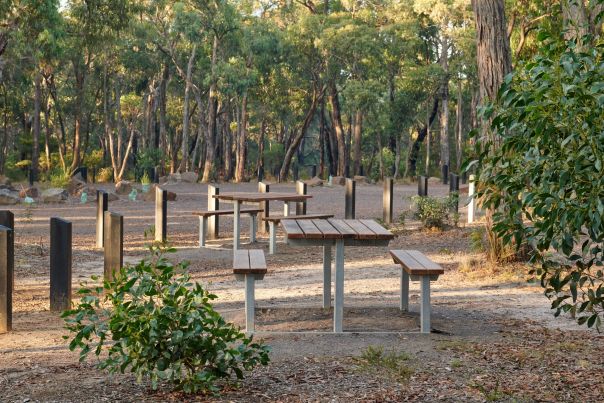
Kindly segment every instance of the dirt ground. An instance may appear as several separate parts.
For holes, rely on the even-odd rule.
[[[465,207],[461,207],[460,227],[442,232],[424,231],[410,219],[394,228],[398,235],[388,248],[419,249],[447,270],[432,287],[432,335],[419,334],[419,286],[411,283],[410,313],[401,313],[398,308],[400,269],[391,262],[387,248],[346,248],[344,334],[332,334],[332,310],[322,310],[322,251],[318,248],[294,248],[279,242],[277,255],[269,255],[266,236],[252,247],[266,250],[269,273],[256,287],[258,337],[272,347],[270,365],[253,370],[241,383],[227,386],[219,396],[184,396],[165,388],[157,393],[128,375],[110,375],[95,368],[94,360],[79,364],[77,353],[70,352],[61,336],[66,335],[61,319],[49,310],[49,217],[58,216],[73,222],[73,281],[76,288],[80,282],[102,272],[103,252],[94,248],[95,204],[71,202],[61,205],[40,205],[34,208],[15,207],[16,236],[13,332],[0,336],[0,402],[55,401],[289,401],[601,401],[604,390],[604,339],[598,333],[580,328],[569,318],[554,318],[540,287],[527,281],[525,266],[493,267],[485,263],[483,254],[473,246],[472,235],[481,225],[465,226]],[[232,277],[232,219],[220,218],[221,239],[209,242],[206,249],[197,248],[198,221],[190,212],[206,208],[206,186],[199,184],[166,185],[178,198],[168,206],[168,237],[178,251],[170,258],[189,260],[191,276],[219,296],[215,307],[230,321],[244,327],[243,285]],[[122,200],[110,203],[110,209],[125,215],[125,262],[136,262],[146,253],[144,231],[154,224],[154,203]],[[327,212],[344,217],[344,188],[337,186],[309,188],[308,212]],[[381,185],[357,185],[356,218],[381,218],[382,197]],[[395,211],[397,215],[409,208],[409,197],[416,193],[416,185],[395,186]],[[254,191],[256,184],[221,184],[221,191]],[[430,194],[445,195],[448,189],[444,186],[431,184]],[[295,191],[292,183],[271,186],[272,191]],[[244,249],[249,227],[245,218],[242,226]],[[274,203],[271,210],[282,211],[282,204]]]

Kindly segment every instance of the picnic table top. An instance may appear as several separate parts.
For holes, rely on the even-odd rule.
[[[302,220],[282,219],[281,224],[288,239],[330,239],[328,240],[341,239],[370,240],[390,240],[394,238],[393,234],[375,221],[370,219],[335,219]]]
[[[281,193],[241,192],[226,192],[218,195],[213,195],[213,197],[220,200],[233,201],[255,202],[274,201],[284,201],[301,202],[313,197],[310,195],[302,195],[294,193]]]

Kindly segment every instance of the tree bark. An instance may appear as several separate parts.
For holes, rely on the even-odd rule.
[[[458,81],[458,92],[456,112],[457,139],[456,156],[456,164],[458,170],[460,169],[462,161],[463,145],[463,90],[461,77]]]
[[[337,175],[344,177],[347,163],[346,156],[346,146],[340,107],[338,92],[335,82],[331,82],[330,87],[329,99],[332,109],[332,126],[335,134],[337,145],[338,162],[337,165]]]
[[[179,168],[180,172],[188,171],[189,167],[189,149],[188,145],[189,141],[189,134],[190,118],[189,114],[190,108],[190,94],[191,90],[193,66],[196,52],[196,45],[194,45],[189,58],[187,67],[185,83],[185,88],[183,112],[183,128],[182,133],[181,156],[181,162]]]
[[[208,126],[206,140],[206,159],[204,165],[204,169],[202,178],[202,182],[209,182],[212,178],[214,163],[215,140],[216,136],[216,120],[218,104],[216,77],[215,78],[216,69],[218,44],[218,38],[215,33],[213,40],[211,63],[211,82],[209,91],[208,114]]]
[[[434,99],[431,111],[427,122],[422,126],[416,128],[417,132],[417,136],[411,144],[407,160],[407,164],[406,171],[409,175],[414,176],[416,175],[416,171],[417,163],[419,156],[420,147],[427,135],[429,128],[433,123],[438,113],[439,102],[439,98],[437,95]]]
[[[41,122],[40,120],[42,96],[41,83],[42,75],[36,71],[34,81],[35,92],[34,101],[33,132],[32,157],[31,169],[34,180],[37,180],[38,176],[39,158],[39,144],[41,129]]]
[[[354,175],[360,175],[360,169],[362,158],[361,152],[362,132],[363,116],[362,112],[359,108],[355,113],[354,130],[353,140],[354,148]]]
[[[449,65],[448,61],[449,45],[449,40],[446,35],[441,35],[441,66],[443,70],[443,80],[441,86],[441,102],[440,125],[440,165],[441,169],[445,165],[450,166],[449,126]]]
[[[240,182],[244,181],[245,177],[246,151],[247,130],[248,116],[247,110],[248,96],[247,91],[245,91],[242,98],[241,105],[241,110],[239,118],[237,134],[237,151],[236,160],[235,181]]]

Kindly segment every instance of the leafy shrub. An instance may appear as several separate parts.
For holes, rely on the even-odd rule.
[[[492,119],[492,130],[500,137],[494,142],[482,142],[478,160],[480,169],[477,194],[485,206],[493,210],[493,229],[506,244],[529,245],[530,260],[538,267],[533,273],[539,276],[557,316],[563,311],[575,315],[579,323],[599,327],[604,310],[604,248],[601,243],[604,238],[604,151],[602,109],[604,105],[604,43],[602,39],[590,46],[579,49],[574,43],[540,32],[541,47],[536,57],[508,78],[500,90],[497,104],[485,110],[486,117]]]
[[[187,263],[182,262],[174,266],[163,255],[164,250],[153,246],[151,261],[143,260],[135,266],[123,268],[114,275],[114,280],[104,282],[102,286],[91,288],[83,287],[78,292],[82,297],[80,303],[73,309],[63,313],[67,329],[73,334],[69,346],[70,350],[80,349],[80,360],[84,360],[91,350],[100,359],[99,367],[113,373],[129,371],[136,374],[138,381],[149,378],[154,390],[160,382],[168,382],[186,393],[219,391],[218,381],[233,376],[242,379],[244,370],[250,370],[257,365],[269,363],[268,347],[254,342],[231,324],[227,323],[213,308],[210,301],[216,298],[199,284],[192,284],[189,274],[179,274],[186,271]]]
[[[420,220],[425,228],[437,228],[442,229],[447,225],[452,223],[451,209],[456,204],[456,198],[452,196],[445,197],[419,196],[412,197],[415,207],[413,214],[415,218]]]
[[[54,187],[61,188],[65,188],[68,186],[70,179],[70,174],[62,170],[57,170],[52,173],[51,172],[50,179],[51,185]]]
[[[98,150],[93,150],[84,156],[84,161],[83,165],[85,165],[91,168],[93,167],[97,168],[101,166],[103,163],[103,159],[104,155],[102,149],[96,149]]]
[[[106,167],[99,169],[96,180],[98,181],[96,182],[104,183],[109,182],[112,180],[113,170],[111,167]]]

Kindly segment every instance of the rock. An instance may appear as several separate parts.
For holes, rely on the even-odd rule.
[[[67,186],[67,188],[68,194],[73,196],[76,195],[81,192],[81,189],[85,187],[86,183],[82,180],[77,178],[78,175],[71,177]]]
[[[159,182],[162,184],[172,183],[176,183],[176,179],[174,175],[172,174],[168,174],[168,175],[160,177]]]
[[[0,189],[0,205],[13,205],[19,203],[20,201],[19,195],[15,192],[11,191],[7,189]]]
[[[306,185],[310,187],[324,186],[323,185],[323,179],[322,181],[319,177],[315,176],[315,177],[305,181]]]
[[[365,176],[354,176],[354,180],[355,180],[357,184],[371,184],[371,181]]]
[[[8,185],[0,184],[0,190],[3,189],[10,190],[8,191],[15,192],[16,190],[12,185]]]
[[[83,182],[85,182],[81,174],[81,172],[79,172],[77,173],[70,178],[75,179],[80,181]]]
[[[34,198],[38,198],[39,196],[39,191],[37,187],[33,186],[31,187],[23,188],[19,193],[19,197],[22,198],[29,197]]]
[[[332,185],[345,185],[345,178],[342,176],[336,176],[332,177]]]
[[[153,185],[150,189],[149,192],[143,194],[142,196],[142,200],[147,201],[155,201],[157,185]],[[176,201],[177,197],[176,193],[169,191],[168,190],[167,196],[167,200],[170,201]]]
[[[69,195],[67,191],[63,189],[59,188],[50,188],[43,191],[41,195],[42,202],[47,203],[63,203],[68,199]]]
[[[95,201],[97,196],[96,189],[92,187],[88,186],[83,186],[76,194],[77,197],[81,198],[82,194],[85,193],[87,194],[87,201]]]
[[[132,190],[132,185],[130,182],[126,181],[119,181],[115,186],[115,193],[119,195],[129,195]]]
[[[115,193],[111,192],[106,192],[107,194],[107,200],[110,201],[116,201],[120,199]]]
[[[194,172],[185,172],[180,174],[180,180],[181,182],[190,183],[197,183],[198,179],[198,174]]]

